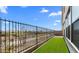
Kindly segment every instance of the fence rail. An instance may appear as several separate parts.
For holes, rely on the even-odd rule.
[[[40,27],[31,25],[18,22],[10,21],[11,20],[1,19],[0,17],[0,53],[17,53],[23,51],[25,49],[27,49],[32,46],[45,41],[49,39],[48,38],[52,37],[53,35],[53,31],[52,30]]]

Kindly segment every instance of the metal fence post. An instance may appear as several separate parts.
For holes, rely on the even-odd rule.
[[[45,33],[46,39],[47,41],[47,28],[45,31],[46,35]]]
[[[19,37],[20,31],[19,33],[20,29],[20,26],[19,28],[20,23],[18,23],[17,27],[18,25],[18,54],[19,52],[19,47],[20,49],[19,43],[19,39],[20,41]]]
[[[36,25],[36,44],[38,48],[38,27]]]
[[[2,42],[1,35],[2,37],[1,32],[1,17],[0,20],[0,54],[2,51],[1,52],[2,48],[1,45],[2,47]]]
[[[50,29],[45,28],[31,25],[17,22],[12,21],[4,19],[1,19],[0,17],[0,53],[3,52],[3,49],[6,54],[7,50],[8,52],[14,52],[14,53],[18,52],[18,53],[26,49],[27,49],[32,46],[35,45],[38,47],[38,43],[41,43],[47,41],[49,37],[50,38],[52,35],[52,31],[50,31]],[[2,39],[2,34],[4,34],[3,38]],[[9,33],[9,37],[8,39],[8,34],[6,33]],[[9,51],[6,49],[9,47]],[[7,22],[9,22],[9,23],[7,26]],[[4,23],[2,23],[3,20]],[[7,31],[8,28],[9,31]],[[4,43],[4,47],[3,45]],[[31,28],[28,28],[29,27]]]
[[[5,54],[6,52],[6,19],[5,21]]]
[[[10,51],[10,33],[11,35],[10,30],[10,21],[9,24],[9,53]]]

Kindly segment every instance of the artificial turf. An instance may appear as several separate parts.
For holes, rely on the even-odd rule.
[[[68,49],[64,40],[62,37],[53,37],[55,38],[51,38],[45,43],[34,51],[34,53],[68,53]]]

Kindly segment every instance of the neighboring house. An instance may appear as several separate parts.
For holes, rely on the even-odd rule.
[[[62,8],[62,26],[63,34],[67,44],[70,51],[71,52],[79,52],[79,6],[66,6]]]

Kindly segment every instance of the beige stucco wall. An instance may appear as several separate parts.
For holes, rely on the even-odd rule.
[[[66,15],[69,8],[69,6],[63,6],[62,11],[62,30],[64,36],[64,24]]]

